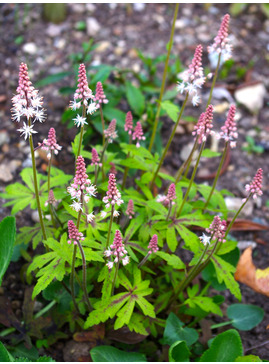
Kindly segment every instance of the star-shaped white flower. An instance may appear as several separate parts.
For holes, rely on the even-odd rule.
[[[86,122],[86,118],[79,115],[76,115],[78,116],[74,119],[73,119],[75,124],[77,127],[81,126],[85,126],[84,125],[89,123]]]
[[[95,218],[93,211],[92,213],[88,214],[87,217],[87,222],[92,222]]]
[[[77,212],[79,212],[81,210],[82,212],[82,204],[79,202],[75,201],[69,206],[72,208]]]
[[[91,114],[92,115],[95,111],[96,113],[97,107],[96,103],[92,102],[91,102],[88,107],[87,110],[87,114]]]
[[[27,126],[25,122],[23,122],[23,127],[19,129],[16,130],[20,132],[21,132],[23,136],[24,135],[25,140],[31,135],[34,133],[36,133],[38,132],[33,130],[33,125],[29,126],[28,124]]]
[[[211,240],[211,236],[208,236],[203,233],[204,234],[200,237],[199,238],[204,245],[206,246],[207,244],[209,245]]]

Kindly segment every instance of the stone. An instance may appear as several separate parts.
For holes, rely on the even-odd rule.
[[[37,210],[36,210],[31,213],[31,217],[34,222],[39,222],[39,215]]]
[[[60,35],[64,29],[64,28],[63,24],[59,24],[59,25],[51,23],[50,23],[47,28],[46,30],[46,34],[50,37],[52,38],[60,36]]]
[[[227,196],[229,197],[225,197],[225,201],[228,211],[229,209],[228,215],[229,217],[233,217],[234,215],[234,211],[238,211],[239,209],[242,205],[242,199],[240,198],[233,197]],[[240,218],[250,216],[252,216],[253,212],[253,200],[249,200],[242,211],[240,212],[239,217]]]
[[[103,53],[104,52],[110,47],[111,43],[108,41],[103,41],[99,43],[98,44],[96,48],[95,47],[95,52],[99,53]]]
[[[2,130],[1,132],[0,130],[0,146],[4,145],[5,144],[10,142],[10,138],[8,132],[6,130]]]
[[[258,82],[244,86],[242,86],[236,90],[234,95],[237,102],[241,103],[243,105],[250,111],[255,114],[263,107],[264,102],[264,98],[266,94],[266,89],[263,83],[261,82]]]
[[[22,50],[26,53],[32,55],[36,54],[38,49],[35,43],[31,42],[29,43],[27,43],[23,45]]]
[[[87,29],[87,35],[90,36],[95,36],[100,31],[101,27],[97,20],[93,17],[88,17],[86,21]]]
[[[134,3],[133,6],[134,11],[141,12],[145,10],[145,5],[146,7],[145,3]]]
[[[0,167],[0,180],[4,182],[8,182],[12,181],[13,177],[13,176],[9,168],[6,164],[1,164]]]

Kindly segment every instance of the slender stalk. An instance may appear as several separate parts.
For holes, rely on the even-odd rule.
[[[220,163],[214,180],[211,190],[204,207],[203,210],[203,214],[205,210],[209,203],[214,191],[220,174],[224,161],[226,157],[229,145],[229,142],[227,142],[226,141],[225,146]]]
[[[209,96],[208,101],[206,107],[206,109],[209,105],[211,101],[213,93],[213,89],[214,89],[218,74],[221,58],[221,51],[219,54],[217,66],[215,71],[211,87]]]
[[[31,151],[32,165],[33,175],[34,183],[35,195],[39,217],[41,228],[44,241],[45,240],[47,240],[47,236],[46,234],[45,227],[42,214],[40,201],[39,197],[39,193],[37,179],[37,175],[35,159],[34,152],[33,139],[31,133],[29,137],[29,142]],[[28,125],[31,126],[31,120],[32,119],[28,118]]]
[[[103,114],[102,105],[100,102],[99,106],[100,104],[100,109],[99,107],[101,119],[102,125],[102,132],[103,130],[102,139],[103,145],[104,147],[105,141],[105,137],[104,133],[105,127],[104,117]]]
[[[116,264],[116,267],[114,277],[112,283],[111,292],[111,296],[115,295],[114,294],[115,283],[119,268],[119,260]]]
[[[95,173],[94,171],[95,175],[95,181],[94,183],[96,186],[97,182],[97,168],[98,168],[96,164],[95,167]]]
[[[169,207],[167,216],[166,221],[168,221],[171,211],[172,207],[172,201],[169,201]]]
[[[194,169],[186,192],[184,198],[178,211],[177,216],[180,216],[181,213],[188,196],[189,193],[194,179],[197,171],[201,156],[205,145],[205,140],[202,144]]]
[[[141,268],[145,263],[149,257],[150,255],[148,252],[147,255],[143,258],[141,262],[139,263],[138,268]]]
[[[209,328],[213,329],[221,327],[232,324],[234,321],[235,320],[232,320],[224,322],[217,324],[213,325]]]
[[[114,205],[111,205],[111,213],[109,227],[108,232],[106,245],[106,249],[108,249],[109,245],[110,238],[112,225],[113,219],[114,209]]]
[[[198,135],[195,140],[195,142],[191,151],[188,157],[179,169],[177,173],[175,184],[178,183],[181,178],[182,174],[186,167],[188,168],[192,160],[193,155],[196,149],[197,149],[198,141]]]
[[[162,78],[162,82],[159,100],[157,111],[154,122],[153,129],[152,133],[149,148],[150,152],[152,148],[154,143],[158,123],[161,109],[161,104],[164,92],[168,67],[169,60],[172,47],[175,27],[179,6],[179,4],[176,4],[174,14],[173,20],[170,37],[165,64],[164,70]]]
[[[51,152],[51,156],[49,160],[48,167],[48,199],[49,201],[50,185],[51,169],[52,164],[53,152]],[[49,202],[49,209],[52,223],[54,227],[56,227],[54,218],[51,204]]]
[[[129,168],[130,167],[125,167],[125,169],[123,179],[122,186],[122,190],[124,190],[128,174]],[[129,135],[129,145],[133,144],[132,143],[132,135]],[[130,152],[129,151],[126,158],[127,160],[130,156]]]
[[[247,203],[250,198],[251,198],[252,194],[251,192],[246,199],[237,212],[234,217],[231,221],[228,227],[227,227],[225,236],[226,238],[233,225],[236,219],[244,207]]]
[[[78,150],[77,157],[80,155],[81,151],[82,144],[83,138],[84,129],[84,125],[82,125],[80,131],[80,137]],[[86,116],[86,107],[83,103],[83,107],[82,116],[84,119]]]
[[[82,259],[83,273],[83,286],[84,296],[89,310],[91,311],[92,309],[88,296],[87,287],[87,271],[85,254],[83,249],[82,246],[78,240],[78,244],[80,251]]]
[[[171,134],[164,151],[162,155],[161,159],[156,170],[151,183],[150,188],[152,190],[155,181],[159,171],[162,165],[168,150],[175,134],[177,127],[181,118],[187,102],[189,95],[189,93],[187,93],[183,104],[180,111],[178,118],[175,124]]]
[[[104,158],[104,154],[108,146],[108,138],[105,142],[105,144],[104,144],[100,159],[100,163],[102,164],[102,176],[104,182],[103,162]],[[100,169],[100,167],[99,165],[97,170],[96,183],[97,181]]]
[[[52,301],[46,306],[39,311],[34,317],[35,319],[42,316],[44,314],[52,308],[52,307],[58,302],[54,300]]]

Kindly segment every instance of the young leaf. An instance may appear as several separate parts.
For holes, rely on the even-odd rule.
[[[222,316],[223,316],[222,312],[219,306],[215,303],[211,297],[202,297],[198,296],[196,297],[190,298],[185,301],[185,303],[190,305],[190,307],[195,307],[195,305],[199,306],[200,308],[206,312],[211,312],[217,315]]]
[[[176,341],[169,349],[168,356],[169,354],[169,362],[187,362],[189,361],[190,353],[189,349],[187,346],[185,341]]]
[[[13,253],[16,234],[16,221],[14,217],[5,217],[0,224],[0,285],[2,284],[2,280],[5,273],[8,267]]]
[[[175,122],[176,122],[178,117],[179,111],[180,111],[178,106],[172,103],[172,102],[168,100],[161,102],[161,108],[166,111],[166,112],[171,119]]]
[[[252,329],[256,326],[263,320],[264,314],[264,310],[260,307],[254,305],[246,304],[234,304],[230,306],[229,306],[227,310],[227,317],[233,320],[232,326],[233,325],[236,329],[244,331],[248,331]]]
[[[183,327],[184,323],[180,321],[180,320],[175,314],[171,312],[168,317],[166,321],[166,324],[162,341],[163,344],[173,345],[175,342],[180,341],[185,341],[188,346],[192,345],[193,344],[197,341],[199,336],[196,330],[191,328]]]
[[[178,244],[175,231],[175,228],[173,227],[168,226],[167,229],[166,234],[166,238],[168,246],[172,252],[175,252],[176,249]]]
[[[166,261],[167,261],[168,265],[172,266],[175,269],[184,269],[185,267],[185,265],[179,257],[173,254],[169,254],[164,252],[159,251],[155,254],[158,256]]]
[[[93,348],[90,352],[92,359],[93,362],[146,362],[146,358],[143,354],[131,352],[123,351],[111,346],[107,346],[103,345],[104,346],[97,346]]]
[[[140,90],[127,81],[126,84],[126,94],[128,102],[131,107],[132,111],[136,114],[140,116],[143,112],[145,108],[145,99],[143,95]]]
[[[3,362],[9,362],[14,361],[13,357],[11,355],[7,350],[3,344],[4,343],[0,342],[0,361]]]
[[[252,355],[248,355],[246,356],[240,356],[235,359],[235,362],[263,362],[263,360],[261,360],[258,356]]]
[[[220,334],[213,340],[209,349],[204,352],[200,359],[200,362],[234,362],[237,357],[243,355],[243,349],[241,340],[239,335],[237,331],[233,329],[230,329]]]

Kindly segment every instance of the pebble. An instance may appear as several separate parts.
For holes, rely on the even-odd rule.
[[[0,167],[0,180],[4,182],[8,182],[12,181],[13,177],[13,176],[9,168],[6,164],[1,164]]]
[[[90,3],[84,5],[86,5],[86,8],[88,11],[93,13],[96,9],[96,6],[94,4]]]
[[[255,84],[243,87],[241,87],[236,90],[234,95],[237,102],[241,103],[243,105],[250,111],[253,113],[257,113],[263,106],[264,100],[264,98],[266,94],[266,89],[264,85],[264,84],[259,82]]]
[[[91,17],[90,17],[86,19],[87,31],[87,35],[90,36],[95,36],[100,31],[101,27],[97,20],[95,18]]]
[[[10,142],[10,138],[8,132],[6,130],[2,130],[1,132],[0,130],[0,146],[4,145],[5,144]]]
[[[29,43],[27,43],[23,45],[22,50],[26,53],[32,55],[36,54],[38,49],[35,43],[31,42]]]
[[[60,36],[60,35],[64,29],[64,28],[63,24],[58,24],[60,25],[54,24],[50,23],[46,30],[46,34],[50,37],[52,38]]]
[[[108,41],[102,41],[102,43],[101,41],[95,49],[95,52],[99,53],[103,53],[104,52],[110,47],[111,43]]]
[[[145,3],[134,3],[133,6],[134,11],[140,12],[144,11],[146,6]]]
[[[230,216],[234,216],[234,212],[230,211],[233,210],[238,211],[239,209],[242,205],[242,199],[228,196],[229,197],[225,197],[225,201],[227,208],[229,211],[228,215]],[[244,209],[240,212],[239,217],[244,217],[251,216],[253,213],[253,201],[251,200],[250,199],[246,205],[245,205]]]
[[[31,217],[34,222],[39,222],[39,215],[37,210],[36,210],[31,213]]]

